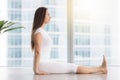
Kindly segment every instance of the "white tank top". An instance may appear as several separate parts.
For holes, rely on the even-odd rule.
[[[40,62],[43,61],[41,62],[45,61],[49,61],[50,60],[50,56],[51,48],[53,42],[51,38],[46,31],[42,28],[38,28],[35,32],[34,34],[38,33],[39,31],[41,33],[42,37],[41,47],[40,52]]]

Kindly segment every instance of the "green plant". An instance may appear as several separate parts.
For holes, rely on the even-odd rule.
[[[25,28],[23,26],[11,27],[12,26],[16,24],[17,24],[17,23],[10,21],[0,20],[0,34],[3,33],[14,30],[22,28]]]

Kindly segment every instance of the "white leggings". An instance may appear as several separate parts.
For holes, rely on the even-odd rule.
[[[40,71],[44,71],[50,73],[76,73],[77,71],[77,67],[79,66],[71,63],[69,63],[55,62],[40,62],[40,68],[39,66],[40,70]]]

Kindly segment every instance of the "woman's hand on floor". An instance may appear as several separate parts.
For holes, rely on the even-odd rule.
[[[36,75],[48,75],[48,73],[43,71],[40,71],[39,68],[33,68],[35,76]]]
[[[48,75],[50,73],[44,72],[39,72],[35,73],[35,75]]]

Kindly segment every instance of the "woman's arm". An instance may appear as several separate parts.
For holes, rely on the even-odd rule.
[[[36,35],[35,33],[34,40],[35,46],[34,50],[35,48],[34,61],[34,68],[33,69],[35,74],[40,75],[49,74],[45,72],[40,72],[39,67],[40,55],[40,51],[41,47],[42,37],[41,33],[37,33]]]

